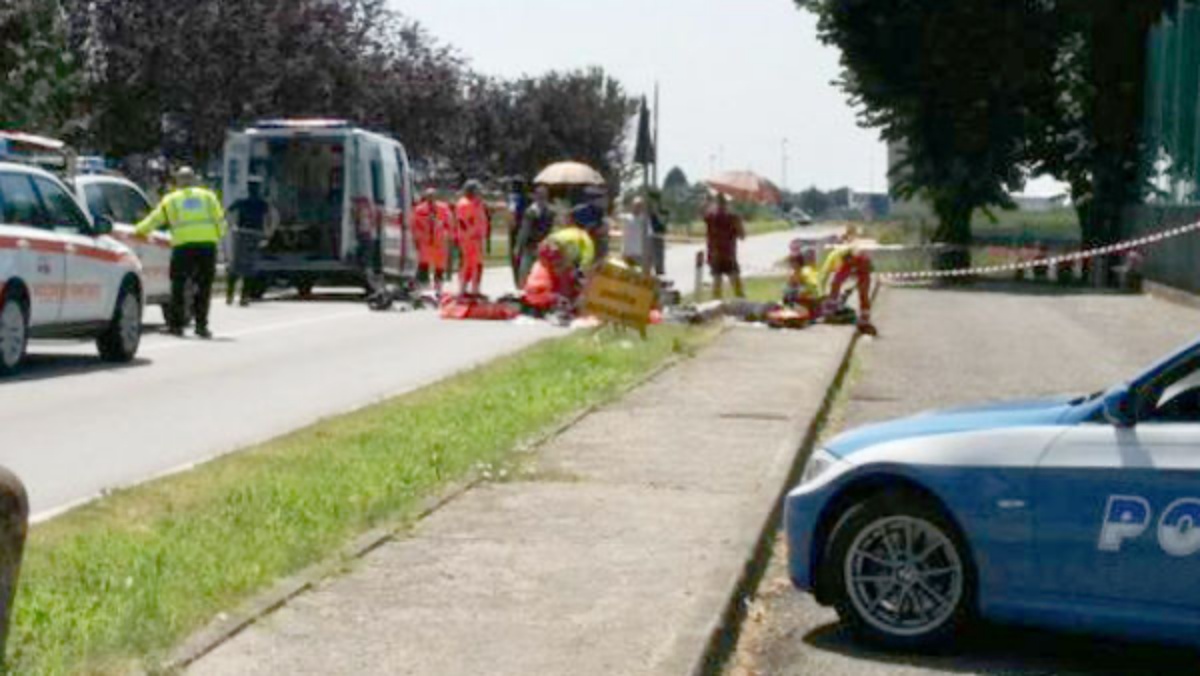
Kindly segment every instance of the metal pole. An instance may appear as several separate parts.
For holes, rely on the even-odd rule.
[[[656,191],[659,187],[658,180],[658,167],[659,163],[658,159],[660,150],[659,139],[659,113],[660,107],[659,84],[656,80],[654,94],[653,129],[653,147],[654,151],[653,155],[654,165],[653,163],[652,186]]]
[[[782,141],[782,183],[781,187],[784,192],[788,192],[788,163],[789,159],[788,154],[788,148],[789,140],[785,137]]]
[[[24,487],[17,477],[5,468],[0,467],[0,666],[4,662],[5,647],[28,526],[29,509],[27,495]]]

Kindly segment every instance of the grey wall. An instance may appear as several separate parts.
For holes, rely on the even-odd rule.
[[[1195,293],[1200,293],[1200,232],[1193,232],[1145,248],[1144,276],[1150,280]],[[1149,205],[1132,208],[1127,212],[1125,222],[1126,237],[1134,238],[1166,229],[1200,221],[1200,205],[1188,206],[1172,206]]]

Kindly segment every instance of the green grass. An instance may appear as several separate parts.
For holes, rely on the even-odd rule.
[[[977,212],[972,221],[972,235],[982,242],[1023,245],[1038,242],[1071,245],[1078,243],[1081,236],[1076,212],[1069,208],[1060,208],[1042,212],[1024,211],[997,211],[993,213],[994,221],[981,212]],[[905,219],[865,225],[863,229],[866,236],[873,237],[886,244],[915,244],[928,242],[933,235],[936,225],[936,218],[914,216]]]
[[[746,300],[757,302],[778,302],[782,300],[783,288],[787,280],[787,276],[757,276],[755,277],[743,278],[743,288],[746,295]],[[714,299],[711,287],[711,280],[706,280],[705,288],[703,292],[699,294],[694,293],[685,297],[685,302],[696,303],[707,301]],[[730,282],[726,279],[723,289],[725,299],[730,300],[735,298]]]
[[[712,335],[712,330],[653,326],[646,341],[609,331],[587,332],[547,342],[458,377],[368,409],[325,422],[206,465],[194,471],[118,493],[35,528],[29,538],[8,652],[12,674],[119,673],[143,664],[152,668],[175,644],[216,616],[283,577],[331,556],[352,537],[381,523],[405,523],[414,517],[423,498],[483,467],[501,466],[514,459],[514,448],[584,407],[610,398],[672,354],[690,354]]]
[[[756,302],[781,302],[783,295],[783,289],[787,281],[787,276],[773,276],[769,277],[757,277],[747,278],[743,280],[745,293],[748,300]]]
[[[1024,243],[1031,243],[1036,241],[1057,242],[1078,242],[1080,238],[1080,230],[1076,212],[1069,208],[1064,208],[1041,212],[1017,211],[1001,211],[995,213],[996,221],[992,222],[983,214],[977,214],[972,223],[973,235],[978,238],[993,240],[1014,240]]]

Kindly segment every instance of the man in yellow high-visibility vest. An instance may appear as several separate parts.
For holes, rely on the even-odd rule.
[[[192,305],[197,337],[208,339],[212,337],[209,325],[209,311],[211,292],[216,270],[218,244],[225,233],[227,226],[220,202],[214,193],[200,185],[197,175],[191,168],[182,167],[175,174],[176,190],[165,196],[157,207],[136,226],[136,234],[144,236],[161,227],[167,226],[171,235],[173,251],[170,266],[171,290],[171,308],[168,319],[168,330],[172,335],[183,336],[185,303]],[[194,283],[194,297],[185,297],[189,278]]]

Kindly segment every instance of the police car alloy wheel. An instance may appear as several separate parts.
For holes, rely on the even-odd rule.
[[[6,374],[14,372],[24,357],[28,339],[28,324],[24,309],[20,303],[7,299],[1,299],[0,304],[0,374]]]
[[[897,648],[918,649],[937,647],[958,631],[970,617],[975,583],[969,555],[956,529],[937,507],[918,494],[890,493],[868,499],[847,511],[834,529],[823,565],[828,566],[839,616],[866,640]]]
[[[131,287],[126,286],[122,288],[113,319],[108,329],[97,341],[97,346],[103,359],[115,362],[128,362],[134,358],[140,344],[142,312],[139,297]]]

